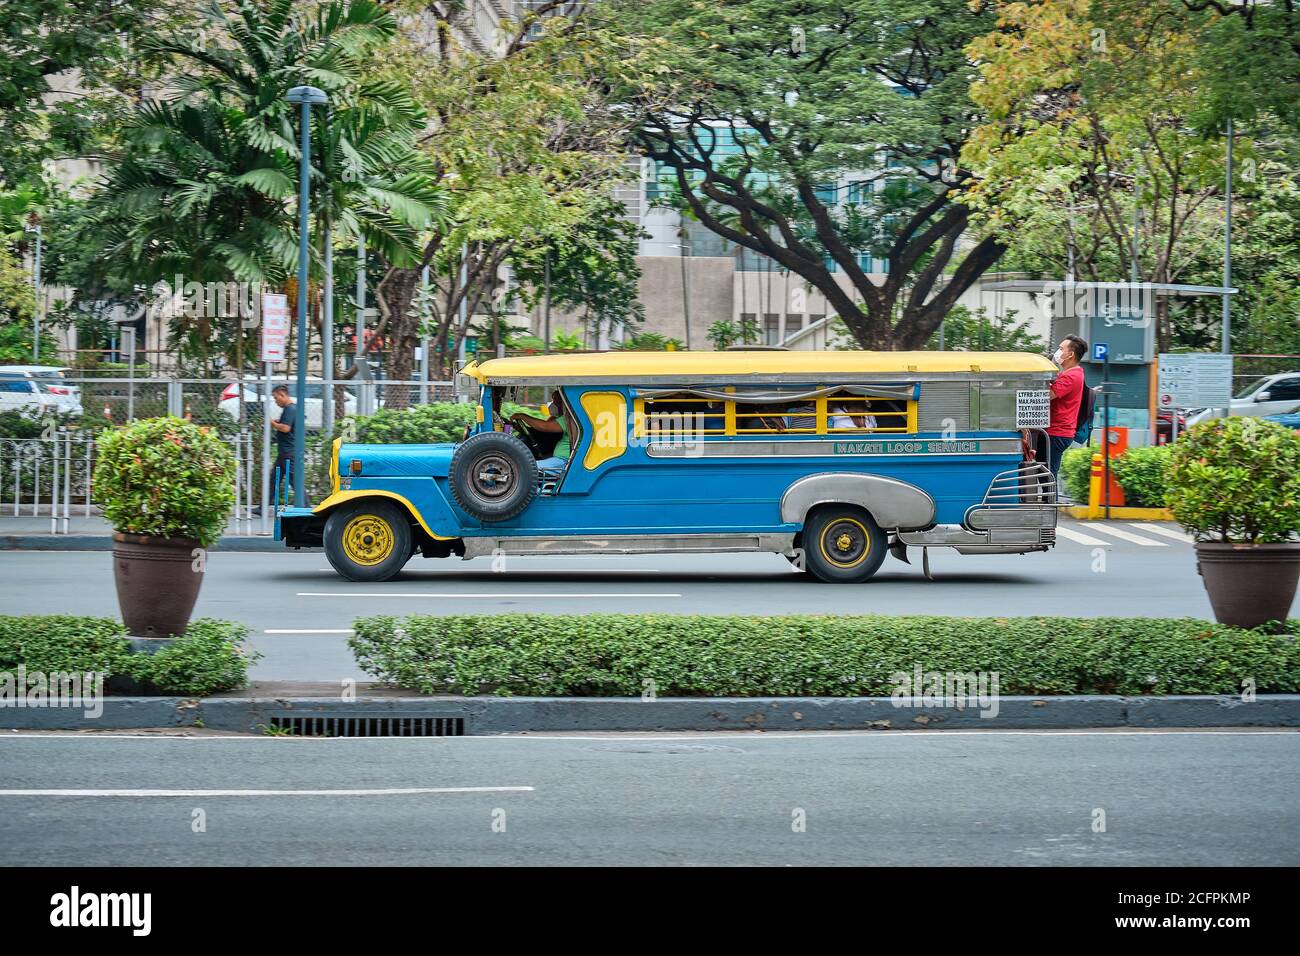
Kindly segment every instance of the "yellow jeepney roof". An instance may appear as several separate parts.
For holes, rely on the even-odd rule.
[[[731,381],[806,382],[869,377],[878,380],[909,380],[979,378],[1004,374],[1040,378],[1053,376],[1057,369],[1045,356],[1027,352],[883,351],[797,351],[759,350],[741,351],[614,352],[542,355],[492,359],[470,364],[461,371],[483,384],[543,384],[565,380],[583,383],[626,384],[694,383]]]

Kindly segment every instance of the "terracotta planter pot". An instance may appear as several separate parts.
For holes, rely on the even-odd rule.
[[[201,547],[198,540],[115,533],[113,553],[114,575],[121,614],[129,634],[136,637],[162,637],[179,635],[185,632],[201,586],[203,572],[194,570],[194,549]]]
[[[1241,627],[1255,627],[1272,620],[1283,622],[1288,618],[1300,578],[1300,543],[1265,544],[1255,545],[1219,543],[1196,543],[1198,570],[1202,577],[1217,620],[1221,623]]]

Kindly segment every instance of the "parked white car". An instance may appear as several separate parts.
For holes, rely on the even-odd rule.
[[[1234,416],[1259,417],[1291,413],[1300,409],[1300,370],[1275,374],[1262,378],[1241,389],[1231,400],[1230,414]],[[1189,427],[1214,416],[1217,410],[1204,408],[1188,410],[1186,420]]]
[[[0,409],[23,408],[36,415],[51,413],[80,417],[83,413],[80,387],[64,381],[68,370],[54,366],[22,365],[0,365]]]
[[[273,422],[279,420],[280,408],[264,395],[264,383],[249,380],[243,383],[243,400],[246,406],[245,413],[248,418],[260,418],[261,405],[268,404]],[[305,423],[308,428],[321,428],[323,421],[323,397],[324,383],[319,377],[308,377],[305,398]],[[239,411],[239,383],[232,382],[222,392],[219,407],[233,418],[238,419]],[[345,385],[344,415],[354,415],[357,410],[356,396]],[[296,379],[282,382],[273,380],[273,385],[286,384],[293,396],[296,385]]]

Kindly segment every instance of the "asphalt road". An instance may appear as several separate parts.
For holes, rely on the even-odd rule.
[[[240,620],[251,628],[254,645],[264,656],[251,673],[254,679],[330,681],[362,677],[344,643],[354,618],[377,613],[636,612],[731,614],[836,613],[1213,617],[1188,540],[1171,524],[1065,522],[1061,524],[1059,545],[1051,552],[1025,555],[963,556],[941,548],[932,553],[933,582],[923,578],[916,553],[910,566],[889,558],[871,582],[850,586],[818,584],[777,555],[666,555],[509,558],[499,571],[490,559],[414,559],[397,580],[375,585],[347,582],[331,570],[322,553],[211,553],[196,615]],[[0,552],[0,612],[118,615],[109,552]]]
[[[0,865],[391,865],[654,864],[771,865],[1294,865],[1300,863],[1300,734],[1293,732],[920,732],[835,734],[351,739],[224,737],[0,736]]]

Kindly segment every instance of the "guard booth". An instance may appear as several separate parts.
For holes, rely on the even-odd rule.
[[[1094,419],[1094,433],[1099,433],[1107,424],[1128,429],[1128,446],[1139,447],[1156,444],[1156,417],[1159,400],[1156,369],[1156,303],[1161,296],[1235,295],[1235,288],[1142,282],[1081,282],[1070,279],[1060,280],[1013,279],[989,284],[989,290],[1026,292],[1044,298],[1044,307],[1051,313],[1051,347],[1069,334],[1079,335],[1090,345],[1082,363],[1088,388],[1102,385],[1104,364],[1094,357],[1093,344],[1108,345],[1110,422],[1104,422],[1103,403],[1098,401]]]

